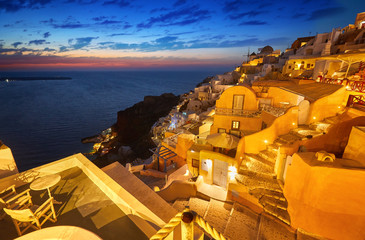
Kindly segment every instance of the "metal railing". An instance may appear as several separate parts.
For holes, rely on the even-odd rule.
[[[221,108],[216,108],[215,110],[215,114],[220,115],[231,115],[247,117],[257,117],[260,113],[259,111],[255,110],[245,110],[239,109]]]
[[[340,80],[338,79],[325,78],[320,80],[320,82],[324,83],[333,84],[342,85],[346,86],[346,89],[350,91],[365,93],[365,81],[363,80],[357,80],[359,81],[353,80],[342,79]]]
[[[263,104],[261,108],[261,110],[271,114],[272,115],[276,117],[278,117],[284,115],[286,111],[289,107],[289,106],[285,108],[277,107],[272,106],[267,104]]]

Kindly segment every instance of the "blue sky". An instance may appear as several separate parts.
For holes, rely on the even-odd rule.
[[[282,1],[220,0],[201,1],[181,0],[162,1],[128,0],[14,0],[0,0],[0,69],[14,69],[45,68],[43,69],[63,68],[162,68],[194,66],[200,67],[233,66],[240,64],[248,49],[252,52],[266,45],[270,45],[277,49],[285,50],[296,38],[330,31],[336,27],[343,27],[354,22],[357,12],[365,12],[365,1],[350,0],[346,1],[314,0]]]

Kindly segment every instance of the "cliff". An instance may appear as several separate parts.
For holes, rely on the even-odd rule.
[[[167,115],[173,107],[177,105],[180,98],[170,93],[166,93],[159,96],[145,96],[144,100],[122,111],[119,111],[117,115],[117,122],[113,127],[113,131],[117,132],[118,140],[119,143],[130,146],[137,157],[144,158],[148,158],[151,154],[148,149],[154,147],[150,134],[150,130],[153,125],[159,118]]]

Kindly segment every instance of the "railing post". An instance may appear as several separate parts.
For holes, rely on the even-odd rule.
[[[181,220],[181,232],[182,240],[193,240],[194,238],[194,214],[190,211],[189,207],[186,207],[182,215]]]

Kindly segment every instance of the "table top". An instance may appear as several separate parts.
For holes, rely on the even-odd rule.
[[[27,240],[31,239],[44,240],[56,239],[61,240],[70,240],[74,239],[81,240],[102,240],[100,237],[93,233],[88,230],[79,227],[71,226],[56,226],[52,227],[49,227],[29,233],[20,237],[16,238],[16,240]]]
[[[61,179],[61,176],[58,174],[50,174],[52,175],[47,175],[39,178],[34,181],[30,184],[30,188],[33,190],[43,190],[51,187],[58,183]]]

